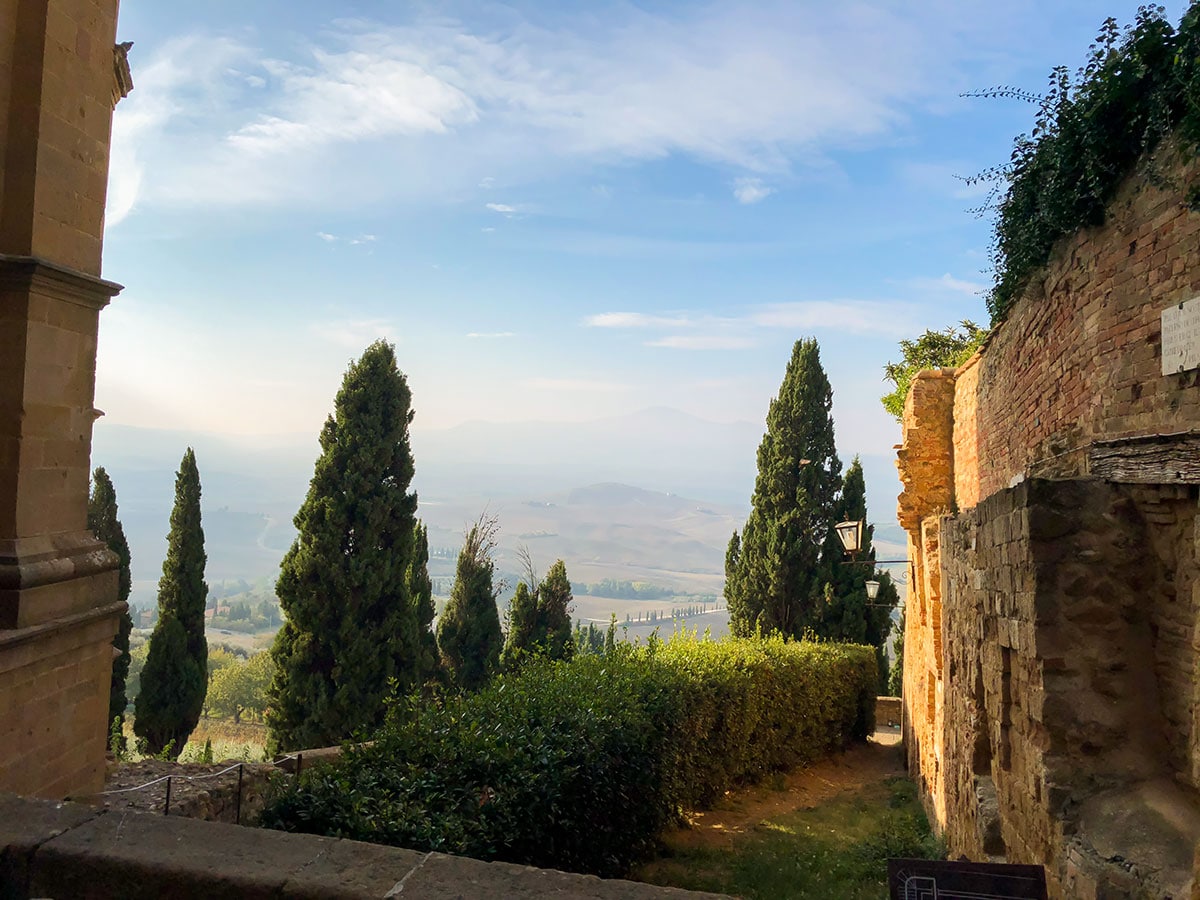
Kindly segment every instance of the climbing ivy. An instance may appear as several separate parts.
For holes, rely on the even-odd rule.
[[[1195,154],[1200,146],[1200,0],[1193,0],[1176,30],[1168,21],[1162,6],[1141,6],[1134,23],[1121,30],[1113,18],[1106,19],[1090,49],[1086,63],[1072,76],[1065,66],[1053,69],[1044,96],[1005,86],[978,92],[970,96],[1019,98],[1039,107],[1033,130],[1016,138],[1009,163],[983,172],[968,182],[991,182],[994,190],[980,211],[996,210],[996,222],[991,249],[996,281],[986,300],[994,323],[1001,321],[1037,271],[1047,263],[1056,240],[1080,229],[1103,224],[1106,208],[1123,180],[1140,166],[1152,180],[1162,182],[1160,159],[1167,151]],[[1200,192],[1190,194],[1193,207],[1200,206]],[[1164,140],[1174,133],[1179,141]]]

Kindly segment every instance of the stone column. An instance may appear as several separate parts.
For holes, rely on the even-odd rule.
[[[118,0],[0,0],[0,789],[57,798],[102,787],[113,638],[124,605],[117,601],[117,559],[86,528],[97,336],[99,312],[121,288],[99,276],[112,108],[130,87],[124,48],[114,48]]]

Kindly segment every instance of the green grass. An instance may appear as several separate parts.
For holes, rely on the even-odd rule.
[[[888,857],[944,858],[944,847],[932,834],[911,782],[903,778],[893,778],[844,794],[813,809],[784,813],[733,838],[733,848],[701,848],[680,850],[647,866],[639,875],[645,880],[664,885],[724,893],[746,898],[813,898],[817,900],[874,900],[887,897],[887,862]]]

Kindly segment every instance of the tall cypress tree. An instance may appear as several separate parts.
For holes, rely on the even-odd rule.
[[[832,586],[829,602],[817,610],[818,614],[811,627],[819,636],[831,639],[872,645],[876,647],[881,692],[885,692],[888,681],[888,667],[885,647],[892,625],[891,615],[899,599],[896,587],[887,573],[875,571],[873,565],[847,564],[842,563],[843,547],[834,535],[825,548],[825,573]],[[867,512],[864,476],[860,460],[856,456],[845,474],[838,520],[866,521]],[[873,563],[876,557],[873,542],[874,525],[865,524],[857,557],[858,563]],[[867,600],[866,582],[873,578],[881,584],[875,601]]]
[[[428,573],[428,561],[429,557],[427,528],[418,520],[414,525],[414,548],[406,579],[412,608],[416,620],[418,640],[418,655],[414,663],[414,681],[420,681],[432,675],[438,669],[438,656],[436,638],[431,627],[436,612],[433,598],[432,581]]]
[[[131,588],[131,557],[129,547],[119,518],[115,489],[110,478],[103,467],[97,467],[93,473],[91,494],[88,509],[88,527],[118,558],[118,601],[127,603]],[[110,687],[109,726],[115,718],[124,723],[124,713],[127,705],[126,684],[131,658],[129,650],[129,642],[132,629],[132,619],[128,609],[121,614],[118,631],[112,643],[118,654],[113,661]]]
[[[503,640],[496,601],[496,590],[493,585],[496,519],[484,515],[468,530],[457,560],[455,580],[448,603],[438,623],[437,640],[443,661],[453,684],[461,690],[476,690],[488,681],[497,669]]]
[[[732,536],[727,557],[725,593],[733,632],[744,637],[758,630],[798,637],[817,620],[827,584],[822,565],[823,547],[830,538],[841,484],[841,463],[836,454],[832,416],[832,389],[821,365],[816,340],[797,340],[777,397],[770,404],[765,433],[757,453],[758,470],[751,511],[741,535]]]
[[[170,520],[168,551],[158,589],[159,619],[151,636],[147,659],[141,675],[141,687],[135,705],[134,733],[145,740],[149,751],[155,755],[166,749],[176,759],[201,716],[207,685],[207,644],[204,632],[204,614],[208,590],[203,577],[206,561],[201,516],[201,486],[193,449],[187,448],[176,477],[175,501]]]
[[[275,740],[289,749],[332,744],[382,723],[392,684],[404,692],[427,679],[433,660],[425,655],[432,603],[428,575],[419,551],[425,539],[416,519],[417,495],[409,490],[415,467],[410,447],[411,393],[389,342],[377,341],[349,367],[320,437],[321,450],[305,501],[294,518],[298,536],[282,561],[276,592],[287,618],[271,649],[277,668],[271,691],[270,729]]]

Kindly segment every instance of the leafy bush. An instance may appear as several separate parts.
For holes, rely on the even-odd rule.
[[[440,705],[414,703],[398,709],[372,743],[348,747],[340,762],[308,771],[299,784],[284,788],[264,813],[263,824],[273,827],[606,875],[619,875],[654,849],[658,834],[685,809],[705,805],[736,784],[813,759],[871,731],[876,677],[873,647],[785,642],[780,639],[708,641],[684,636],[643,647],[618,646],[607,656],[581,656],[569,662],[536,660],[518,674],[501,676],[478,694],[450,699]]]
[[[1061,237],[1104,222],[1106,208],[1120,184],[1141,160],[1154,173],[1154,155],[1167,135],[1177,132],[1184,149],[1194,154],[1200,142],[1200,1],[1192,1],[1177,30],[1168,23],[1162,6],[1142,6],[1133,25],[1121,31],[1112,17],[1105,21],[1084,66],[1072,78],[1065,66],[1052,70],[1046,95],[1034,95],[1007,87],[981,92],[983,96],[1016,97],[1038,103],[1039,110],[1032,133],[1016,138],[1010,163],[984,173],[977,180],[995,179],[1002,191],[992,249],[997,281],[987,300],[994,323],[1002,320],[1038,270],[1048,262],[1054,243]]]

